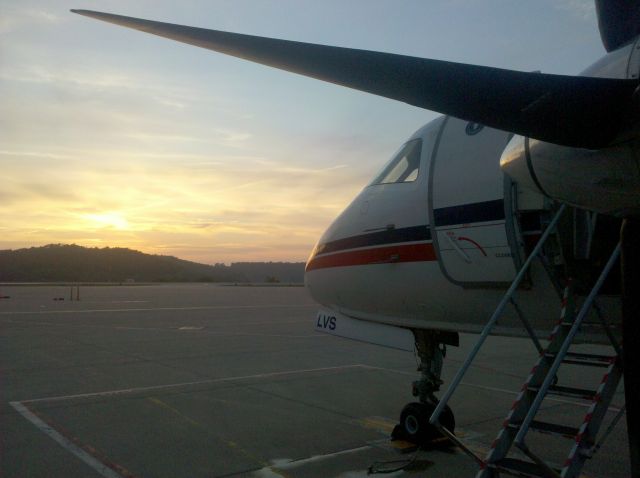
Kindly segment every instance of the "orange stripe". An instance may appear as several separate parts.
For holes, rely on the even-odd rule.
[[[431,243],[425,244],[414,244],[384,247],[359,250],[345,252],[328,255],[316,256],[309,261],[306,267],[307,272],[313,270],[324,268],[379,264],[411,262],[435,261],[436,257],[434,249]]]

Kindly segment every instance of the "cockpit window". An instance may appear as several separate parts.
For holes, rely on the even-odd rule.
[[[421,139],[415,139],[404,144],[399,151],[385,167],[382,171],[371,184],[372,185],[413,182],[418,178],[420,161],[420,156],[422,143]]]

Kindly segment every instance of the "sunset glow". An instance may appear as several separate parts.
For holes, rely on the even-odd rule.
[[[0,159],[3,183],[0,193],[0,248],[7,249],[58,243],[129,248],[209,263],[241,261],[303,261],[324,229],[413,131],[438,115],[403,104],[329,85],[94,21],[68,12],[69,8],[80,7],[197,26],[305,41],[380,50],[526,70],[543,69],[549,72],[574,73],[601,50],[592,9],[581,1],[557,2],[562,8],[545,6],[557,16],[565,52],[554,52],[557,63],[544,63],[549,49],[522,57],[535,34],[540,45],[539,32],[523,28],[518,44],[499,56],[494,53],[513,32],[499,33],[499,17],[465,27],[460,21],[460,2],[392,2],[192,1],[182,4],[160,1],[122,2],[117,0],[70,2],[31,0],[23,2],[3,2],[0,23]],[[524,14],[527,7],[515,4],[508,8],[492,7],[506,15]],[[461,31],[483,41],[460,40]],[[480,28],[492,29],[492,37],[484,36]],[[482,14],[468,13],[470,20]],[[567,27],[578,33],[568,36]]]

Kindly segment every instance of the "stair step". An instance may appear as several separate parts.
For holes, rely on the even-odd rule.
[[[547,433],[555,435],[559,435],[564,437],[574,439],[577,435],[580,429],[573,427],[552,423],[533,420],[531,423],[531,429],[535,430],[542,433]]]
[[[575,438],[579,430],[580,429],[563,425],[533,420],[530,425],[531,429],[539,432],[562,436],[571,439]],[[518,430],[521,426],[521,422],[516,423],[509,423],[508,425],[510,428]]]
[[[604,355],[590,354],[568,352],[562,362],[566,364],[580,365],[607,368],[610,364],[610,362],[613,357]],[[545,353],[545,357],[552,359],[555,359],[556,355],[551,353]]]
[[[496,462],[489,464],[489,466],[505,473],[514,474],[522,476],[537,478],[543,478],[547,476],[545,470],[540,466],[538,464],[527,461],[511,458],[504,458]]]
[[[580,325],[581,330],[582,329],[587,328],[595,328],[600,329],[604,326],[599,322],[585,322]],[[574,323],[573,321],[563,321],[565,322],[561,322],[561,325],[568,328],[572,327]]]
[[[599,361],[607,363],[611,363],[611,360],[615,358],[614,356],[595,354],[580,353],[574,352],[568,352],[566,355],[573,358],[580,359]]]
[[[551,386],[548,390],[548,394],[582,399],[587,400],[593,400],[597,392],[593,390],[570,387],[562,386]],[[539,389],[539,387],[534,387],[530,386],[528,389],[537,392]]]
[[[562,386],[553,386],[549,388],[549,392],[555,395],[571,397],[580,398],[588,400],[593,400],[597,392],[594,390]]]

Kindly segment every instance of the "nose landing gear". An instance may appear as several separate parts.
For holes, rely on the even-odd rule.
[[[442,382],[440,378],[444,356],[446,352],[445,343],[458,346],[458,339],[457,334],[445,334],[424,330],[414,330],[417,351],[420,358],[420,364],[418,369],[421,373],[421,378],[413,383],[413,395],[421,401],[407,404],[402,410],[399,423],[392,432],[392,440],[403,440],[419,446],[425,446],[437,440],[438,442],[444,437],[437,428],[429,423],[429,419],[438,402],[434,394],[438,391]],[[440,417],[440,424],[453,433],[455,427],[455,418],[451,409],[447,405]]]
[[[406,405],[401,412],[399,426],[400,430],[395,433],[399,436],[395,439],[402,439],[418,445],[426,445],[444,437],[436,427],[429,423],[429,419],[436,407],[436,403],[413,402]],[[455,419],[452,410],[447,406],[442,413],[440,417],[440,423],[449,430],[453,431],[455,427]]]

